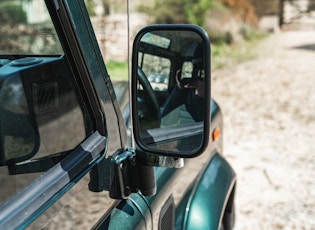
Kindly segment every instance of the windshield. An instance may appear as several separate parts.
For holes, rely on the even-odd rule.
[[[39,1],[21,0],[17,1],[11,0],[2,0],[0,3],[0,54],[3,55],[17,55],[15,54],[32,56],[39,55],[61,55],[63,52],[53,25],[46,7],[44,1]]]

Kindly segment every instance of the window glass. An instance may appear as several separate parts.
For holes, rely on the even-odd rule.
[[[193,66],[192,62],[184,62],[182,68],[182,78],[192,78]]]
[[[91,1],[85,0],[90,18],[101,53],[104,61],[106,65],[106,68],[114,85],[118,82],[124,81],[128,81],[128,48],[128,36],[127,16],[126,12],[127,12],[125,1],[94,1],[91,5]]]
[[[85,127],[90,120],[83,103],[75,87],[74,74],[62,49],[45,4],[43,0],[25,0],[15,1],[0,1],[0,181],[1,185],[0,194],[0,205],[6,200],[24,187],[37,177],[57,163],[81,142],[86,138]]]
[[[141,39],[141,41],[150,44],[152,44],[159,47],[166,49],[168,49],[170,45],[170,39],[150,33],[146,33]]]
[[[151,84],[152,88],[156,91],[166,91],[168,88],[169,79],[171,66],[171,62],[169,59],[153,55],[141,53],[139,53],[139,60],[143,60],[140,63],[141,66],[139,66],[146,76]]]
[[[0,50],[1,54],[17,54],[21,55],[38,54],[44,55],[61,54],[62,50],[57,35],[51,22],[49,14],[45,6],[44,1],[40,0],[21,0],[19,1],[5,0],[0,2]]]

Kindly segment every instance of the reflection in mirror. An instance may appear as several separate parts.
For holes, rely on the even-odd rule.
[[[163,152],[181,153],[185,152],[193,154],[199,151],[204,143],[205,117],[205,108],[209,108],[206,103],[210,103],[210,56],[209,58],[210,48],[206,39],[199,33],[194,30],[181,28],[173,30],[156,29],[143,32],[135,45],[133,63],[133,68],[137,68],[137,74],[133,73],[137,78],[135,83],[137,96],[136,105],[137,111],[133,113],[138,123],[138,133],[141,144],[143,147]]]
[[[7,77],[3,81],[0,92],[0,132],[1,136],[0,145],[0,165],[9,161],[18,162],[29,158],[37,152],[39,140],[37,126],[31,118],[30,112],[26,98],[24,88],[20,77],[18,76]]]

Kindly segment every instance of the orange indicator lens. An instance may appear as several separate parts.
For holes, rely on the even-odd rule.
[[[213,141],[215,141],[219,138],[220,134],[220,130],[217,128],[215,128],[212,133],[212,137]]]

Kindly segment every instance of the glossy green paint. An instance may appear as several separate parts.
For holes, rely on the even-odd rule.
[[[95,226],[95,229],[105,229],[116,230],[124,229],[128,230],[141,229],[151,229],[152,227],[151,217],[148,206],[143,197],[139,194],[133,194],[129,199],[120,201],[108,214],[102,221]]]
[[[162,196],[163,196],[165,192],[166,196],[170,194],[169,193],[166,188],[166,191],[165,189],[165,185],[174,177],[176,177],[176,171],[180,170],[179,169],[169,168],[155,167],[156,181],[156,185],[157,189],[156,194],[155,196],[147,197],[145,197],[146,200],[149,206],[152,206],[152,202],[153,204],[155,202],[157,197]]]
[[[236,177],[229,164],[219,153],[215,154],[210,163],[205,170],[200,176],[196,182],[194,188],[192,189],[190,197],[186,207],[186,211],[183,225],[183,229],[218,229],[221,221],[226,203],[235,183]]]
[[[193,184],[190,185],[176,206],[175,215],[175,229],[218,229],[219,224],[223,215],[225,207],[233,187],[235,185],[236,177],[235,173],[227,162],[221,155],[217,153],[212,157],[210,161],[201,172]],[[155,206],[157,202],[160,202],[159,197],[167,196],[172,192],[166,187],[170,182],[177,179],[178,169],[174,169],[156,168],[157,190],[157,194],[152,197],[145,197],[150,207]]]

